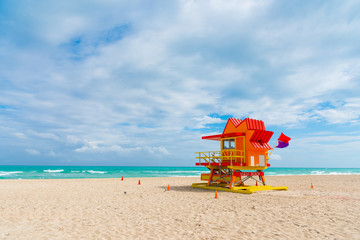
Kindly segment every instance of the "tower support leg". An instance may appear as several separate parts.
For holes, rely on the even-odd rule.
[[[265,181],[265,177],[264,176],[260,176],[261,178],[261,180],[264,186],[266,185]]]
[[[208,187],[212,181],[214,172],[214,169],[211,169],[210,175],[207,185]]]
[[[234,176],[234,171],[235,170],[231,169],[230,182],[230,184],[229,188],[231,189],[233,185],[234,181],[235,183],[236,176]]]

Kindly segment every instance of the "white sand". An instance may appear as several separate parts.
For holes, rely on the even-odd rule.
[[[214,200],[214,191],[192,188],[191,183],[200,182],[199,178],[141,178],[141,186],[137,185],[139,179],[102,179],[58,180],[0,180],[0,239],[256,239],[360,239],[360,175],[337,176],[285,176],[267,177],[267,184],[274,186],[288,186],[290,191],[275,191],[257,192],[251,195],[226,192],[218,192],[219,198]],[[165,191],[169,183],[172,190]],[[312,181],[314,189],[309,188]]]

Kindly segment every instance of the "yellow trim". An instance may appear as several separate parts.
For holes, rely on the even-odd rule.
[[[209,174],[201,174],[201,180],[205,181],[209,180],[210,176]],[[231,179],[230,178],[232,177],[228,176],[222,176],[221,179],[230,182]],[[236,178],[235,176],[235,182],[237,182],[241,180],[241,177],[237,176]],[[213,182],[215,178],[216,181],[216,178],[219,178],[218,180],[220,180],[220,178],[218,175],[215,175],[213,178]]]
[[[244,147],[243,145],[244,149],[243,147],[244,151],[244,158],[245,164],[247,164],[247,160],[246,155],[247,157],[246,148],[246,144],[245,146],[246,142],[245,136],[243,136],[243,143]]]
[[[246,152],[242,150],[230,149],[226,149],[228,150],[218,151],[210,151],[200,152],[196,152],[194,153],[200,155],[195,157],[195,158],[201,160],[206,160],[204,161],[208,163],[213,162],[221,162],[225,160],[231,160],[231,158],[242,158],[244,162],[244,152]],[[223,151],[235,153],[230,156],[225,156],[221,153],[223,153]]]
[[[208,187],[206,183],[194,183],[193,182],[192,187],[197,188],[207,189],[214,190],[225,191],[238,193],[251,194],[257,191],[276,190],[287,190],[289,189],[285,186],[279,187],[271,187],[270,185],[260,186],[253,186],[247,185],[239,187],[234,187],[230,189],[231,188],[226,188],[226,184],[213,184],[209,186]]]

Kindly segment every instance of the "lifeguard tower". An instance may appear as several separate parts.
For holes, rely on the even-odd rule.
[[[243,120],[233,118],[229,118],[222,134],[201,137],[202,139],[220,141],[221,151],[196,152],[198,161],[195,166],[206,166],[211,172],[207,174],[201,174],[201,180],[207,181],[207,183],[193,183],[192,187],[244,193],[250,194],[256,191],[271,190],[287,190],[287,187],[272,187],[265,184],[264,170],[269,166],[270,168],[268,151],[273,149],[268,143],[274,133],[265,129],[264,121],[247,118]],[[254,180],[255,185],[245,185],[245,182],[250,179]]]

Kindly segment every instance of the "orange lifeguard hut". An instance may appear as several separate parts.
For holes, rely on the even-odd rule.
[[[273,132],[265,130],[265,126],[264,121],[247,118],[243,120],[233,118],[229,118],[222,134],[201,137],[203,139],[220,141],[221,150],[217,151],[197,152],[197,166],[206,166],[211,172],[207,174],[201,174],[201,180],[207,181],[207,183],[196,183],[192,184],[193,187],[227,191],[245,193],[253,193],[254,191],[271,190],[287,190],[287,187],[272,187],[265,184],[265,179],[263,170],[270,166],[269,161],[269,155],[268,151],[273,149],[268,143],[272,136]],[[245,181],[251,179],[255,180],[255,185],[245,185]]]

